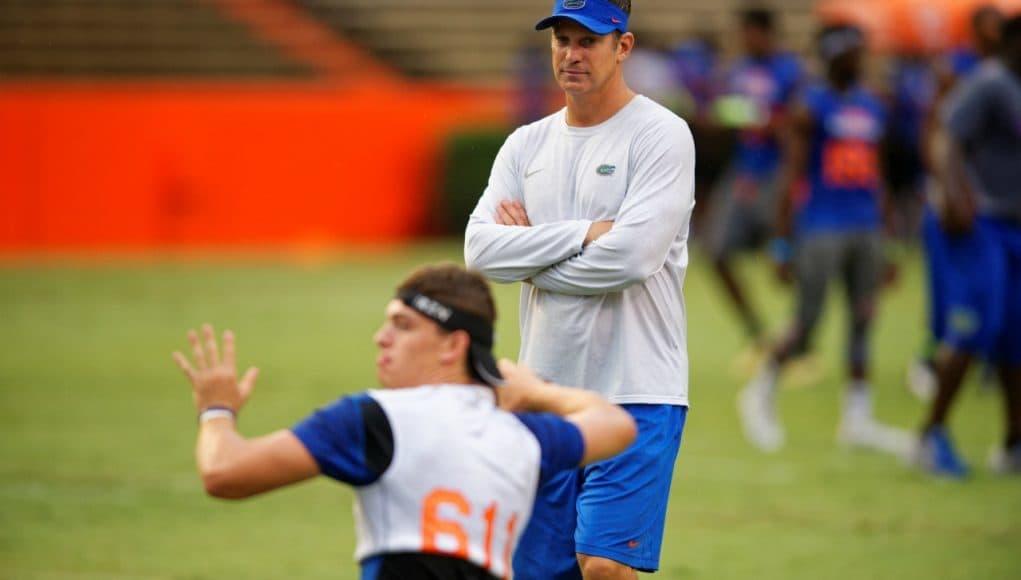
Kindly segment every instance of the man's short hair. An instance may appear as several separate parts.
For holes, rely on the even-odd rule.
[[[398,287],[398,294],[404,291],[410,290],[426,296],[446,305],[476,316],[493,326],[496,319],[496,307],[489,286],[485,279],[478,273],[454,264],[442,264],[422,267],[410,274]]]
[[[742,11],[740,15],[740,20],[743,26],[754,28],[769,32],[774,30],[774,13],[769,9],[761,7],[752,7]]]
[[[611,4],[615,5],[623,11],[630,17],[631,11],[631,0],[609,0]]]
[[[985,4],[974,9],[971,14],[970,24],[973,32],[978,32],[982,22],[988,18],[997,18],[1002,21],[1004,16],[1001,10],[994,5],[989,4]]]
[[[1001,42],[1005,47],[1020,40],[1021,40],[1021,14],[1017,14],[1005,20],[1002,25],[1001,34]]]

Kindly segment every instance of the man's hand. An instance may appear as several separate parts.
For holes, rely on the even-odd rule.
[[[599,221],[591,223],[582,246],[586,247],[591,243],[595,241],[611,230],[614,224],[614,221]]]
[[[946,232],[953,235],[967,234],[973,229],[976,219],[977,209],[971,197],[966,195],[955,195],[953,196],[944,196],[943,205],[939,214],[941,224]]]
[[[511,412],[528,411],[533,409],[533,399],[538,389],[542,387],[544,381],[523,365],[518,365],[506,359],[501,359],[497,364],[505,382],[497,391],[498,395],[499,405],[502,409]]]
[[[581,389],[561,386],[543,380],[524,366],[515,364],[505,359],[499,361],[498,366],[505,381],[504,385],[496,389],[499,406],[508,412],[546,412],[558,415],[577,426],[581,434],[585,449],[581,464],[587,464],[621,452],[633,442],[637,434],[637,428],[633,419],[624,409],[611,403],[599,394]]]
[[[235,361],[235,338],[231,331],[225,331],[223,335],[223,353],[221,357],[214,331],[211,325],[205,324],[202,328],[204,343],[193,329],[188,332],[188,339],[191,345],[194,365],[180,352],[174,351],[173,356],[174,361],[192,384],[194,401],[199,412],[212,406],[224,406],[237,413],[245,403],[253,391],[258,372],[254,367],[248,369],[239,382]]]
[[[523,205],[519,202],[515,200],[502,200],[497,209],[497,213],[494,217],[498,224],[508,226],[520,226],[527,227],[531,225]]]

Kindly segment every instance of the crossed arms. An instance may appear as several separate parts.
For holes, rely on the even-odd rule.
[[[518,168],[519,132],[511,136],[496,159],[489,184],[471,217],[466,231],[465,258],[467,266],[498,282],[526,281],[544,290],[573,295],[593,295],[619,291],[644,281],[661,269],[680,229],[686,224],[693,206],[694,147],[689,132],[669,127],[650,130],[636,139],[629,186],[623,203],[613,220],[594,221],[583,219],[532,224],[525,208]]]

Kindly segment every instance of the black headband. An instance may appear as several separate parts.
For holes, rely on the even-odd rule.
[[[399,293],[399,297],[405,304],[434,321],[442,327],[448,330],[463,330],[467,331],[472,341],[487,348],[491,348],[493,344],[493,329],[491,325],[481,318],[442,303],[425,295],[412,290],[405,290]]]
[[[493,344],[493,326],[478,316],[459,310],[413,290],[399,291],[398,297],[404,304],[435,322],[443,328],[451,331],[462,330],[467,332],[471,341],[469,356],[471,369],[475,377],[490,385],[498,386],[504,383],[491,352]]]

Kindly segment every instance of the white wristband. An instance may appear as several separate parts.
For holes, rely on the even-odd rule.
[[[198,416],[198,422],[202,423],[209,420],[220,418],[228,418],[236,420],[236,413],[232,410],[228,408],[219,406],[215,406],[206,409],[200,412]]]

